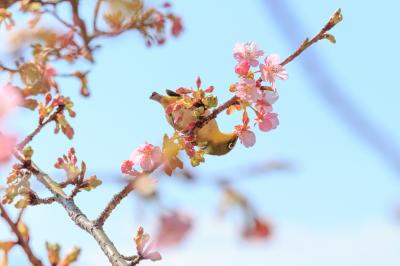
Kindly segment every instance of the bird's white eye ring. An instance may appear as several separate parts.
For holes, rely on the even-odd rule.
[[[230,142],[228,145],[229,150],[230,149],[233,149],[234,145],[234,142]]]

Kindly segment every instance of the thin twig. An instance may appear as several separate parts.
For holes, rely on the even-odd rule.
[[[93,26],[93,31],[96,32],[98,31],[97,24],[98,17],[101,4],[102,0],[97,0],[94,11]]]
[[[338,9],[329,20],[317,35],[315,35],[310,41],[308,38],[300,45],[298,49],[284,60],[280,65],[284,66],[293,60],[297,57],[309,47],[319,41],[319,40],[326,39],[326,33],[331,29],[339,22],[342,20],[341,10],[339,9]]]
[[[15,73],[19,71],[16,69],[11,68],[6,66],[1,63],[0,64],[0,71],[4,70],[9,72],[11,73]]]
[[[29,204],[34,206],[37,205],[45,204],[46,205],[50,204],[56,201],[56,199],[55,197],[41,198],[33,191],[29,191]]]
[[[87,53],[87,54],[86,58],[90,61],[92,62],[93,60],[91,53],[92,52],[89,43],[90,45],[90,40],[86,25],[86,24],[80,16],[79,13],[79,0],[69,0],[69,1],[71,5],[71,9],[73,17],[75,24],[79,27],[80,31],[80,35],[84,44],[84,47]]]
[[[49,123],[55,120],[58,114],[62,112],[64,110],[64,106],[62,105],[60,105],[55,112],[44,121],[40,123],[39,124],[30,134],[26,136],[24,140],[17,144],[16,148],[19,150],[20,150],[24,149],[26,145],[30,143],[37,134]]]
[[[20,245],[26,255],[27,255],[28,259],[32,265],[37,266],[43,266],[43,264],[40,259],[35,256],[29,244],[27,239],[25,239],[19,230],[17,224],[13,222],[3,206],[1,202],[0,204],[0,215],[6,222],[10,227],[13,233],[14,233],[18,240],[17,244]]]
[[[95,221],[95,223],[98,227],[102,227],[107,219],[115,208],[116,208],[119,204],[130,192],[134,190],[134,187],[133,182],[130,182],[118,193],[114,195],[112,199],[107,205],[100,215]]]
[[[56,6],[54,6],[54,10],[45,9],[44,8],[43,13],[46,13],[51,14],[54,18],[65,26],[72,29],[74,28],[74,25],[71,24],[66,21],[62,18],[61,18],[56,9]]]
[[[18,214],[18,216],[15,222],[15,224],[17,224],[18,226],[18,224],[21,220],[24,213],[26,209],[27,208],[24,208],[20,209],[20,210]]]
[[[222,112],[231,106],[239,103],[239,98],[236,96],[234,96],[226,102],[215,109],[208,115],[204,117],[203,117],[197,121],[194,127],[190,130],[188,134],[189,136],[193,134],[195,130],[199,129],[203,127],[209,122],[214,119]]]

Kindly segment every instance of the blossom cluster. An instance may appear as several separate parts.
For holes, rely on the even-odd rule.
[[[140,166],[144,173],[149,173],[162,164],[166,174],[171,175],[174,169],[184,167],[178,156],[179,150],[184,150],[190,159],[192,166],[196,166],[205,161],[203,156],[207,153],[221,155],[227,153],[232,149],[235,143],[235,134],[246,148],[254,145],[256,140],[255,134],[250,128],[250,118],[248,113],[249,109],[255,112],[254,122],[261,131],[267,132],[279,126],[278,114],[273,111],[273,105],[279,97],[276,87],[276,79],[285,80],[289,77],[286,70],[280,63],[278,54],[272,54],[265,57],[262,64],[259,60],[265,53],[253,42],[235,44],[233,55],[237,62],[235,72],[239,77],[239,81],[231,85],[229,90],[235,94],[234,101],[226,107],[227,113],[231,114],[235,111],[243,111],[242,123],[236,126],[231,136],[220,132],[215,121],[210,123],[213,118],[201,124],[201,120],[206,120],[208,115],[218,109],[218,98],[213,95],[214,86],[209,86],[203,90],[201,79],[197,77],[195,89],[191,88],[180,87],[174,91],[167,91],[170,97],[176,97],[164,107],[166,115],[171,118],[169,122],[174,128],[175,132],[172,137],[164,136],[162,148],[146,143],[135,150],[132,154],[130,160],[124,161],[121,167],[122,172],[133,177],[139,177],[141,173],[134,169],[134,165]],[[226,146],[219,147],[217,151],[210,151],[210,145],[221,145],[213,142],[213,136],[203,132],[211,132],[219,138],[229,141]],[[163,96],[153,92],[151,99],[160,102]],[[202,126],[209,126],[207,130],[200,131]],[[250,69],[256,67],[260,68],[257,70]],[[256,74],[260,75],[256,78]]]
[[[276,54],[270,54],[264,58],[264,64],[259,62],[260,57],[264,56],[264,51],[260,50],[255,42],[247,42],[245,43],[237,43],[233,50],[233,55],[237,62],[235,69],[235,73],[239,75],[239,81],[231,85],[230,90],[240,99],[240,103],[227,109],[229,114],[236,110],[243,110],[243,115],[242,124],[235,127],[235,132],[244,146],[249,147],[253,146],[256,140],[254,132],[250,130],[249,124],[250,120],[247,111],[247,107],[250,107],[256,114],[254,121],[258,126],[260,130],[266,132],[276,128],[279,124],[278,115],[273,112],[272,105],[278,100],[279,96],[276,87],[276,79],[285,80],[289,77],[286,69],[280,63],[280,57]],[[251,67],[259,67],[259,70],[251,70]],[[256,74],[260,74],[259,78],[254,77]]]
[[[22,102],[22,98],[20,93],[17,88],[10,84],[11,83],[7,83],[0,87],[0,164],[6,162],[10,159],[14,147],[16,143],[16,137],[13,135],[5,132],[5,126],[1,124],[5,118]]]

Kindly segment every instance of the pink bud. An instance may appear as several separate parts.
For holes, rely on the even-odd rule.
[[[210,93],[214,91],[214,86],[209,86],[205,91],[205,92]]]
[[[51,93],[47,93],[45,97],[45,101],[46,105],[48,105],[52,99],[52,97]]]
[[[129,173],[132,169],[134,164],[132,161],[128,160],[124,160],[121,165],[121,172],[125,174]]]
[[[197,89],[198,88],[202,87],[201,86],[201,81],[200,77],[197,77],[196,82]]]
[[[241,76],[245,76],[248,72],[250,68],[250,64],[246,61],[242,61],[237,64],[236,63],[235,69],[235,73],[236,73]]]

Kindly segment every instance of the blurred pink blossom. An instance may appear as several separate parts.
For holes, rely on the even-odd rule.
[[[159,221],[159,227],[157,235],[155,242],[158,247],[166,247],[175,245],[180,243],[188,233],[191,230],[193,221],[191,217],[178,211],[173,211],[169,213],[161,215]]]
[[[250,102],[255,102],[261,98],[261,94],[259,89],[256,85],[256,81],[252,79],[240,79],[238,83],[236,83],[236,90],[235,95],[243,100]]]
[[[258,123],[259,127],[260,130],[266,132],[276,128],[279,124],[278,115],[275,113],[262,113],[254,120]]]
[[[245,229],[243,230],[242,234],[245,239],[252,240],[257,240],[264,239],[270,236],[271,234],[271,228],[269,224],[264,220],[258,217],[255,217],[250,223],[246,225]]]
[[[176,16],[174,16],[172,20],[172,25],[171,32],[173,36],[177,37],[182,33],[183,29],[182,19],[180,17]]]
[[[56,75],[57,74],[57,70],[53,67],[49,65],[46,65],[44,73],[45,78],[49,81],[52,81]]]
[[[276,85],[275,83],[275,79],[279,79],[284,80],[288,79],[288,74],[286,70],[283,66],[280,65],[280,59],[278,54],[272,54],[268,56],[267,56],[265,60],[265,65],[261,64],[260,66],[261,76],[262,80],[270,82],[273,89],[275,89]]]
[[[7,162],[11,157],[13,150],[13,149],[16,144],[16,137],[12,135],[6,135],[0,132],[0,164],[3,163]]]
[[[144,171],[149,172],[153,170],[161,161],[162,155],[160,147],[147,143],[145,143],[133,151],[131,155],[130,160],[135,164],[140,165],[140,166]]]
[[[234,46],[233,53],[235,59],[240,63],[244,61],[249,62],[247,63],[254,67],[259,65],[259,61],[258,63],[258,58],[264,54],[264,52],[258,48],[257,44],[254,42],[247,42],[243,43],[238,43]]]
[[[22,103],[22,97],[17,88],[15,87],[10,83],[7,83],[1,87],[0,88],[0,118],[4,117],[6,115],[16,107],[20,104]]]

